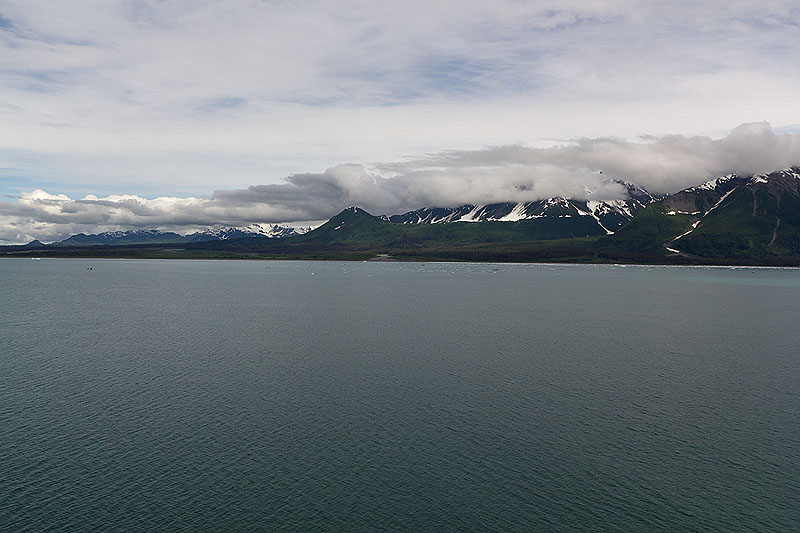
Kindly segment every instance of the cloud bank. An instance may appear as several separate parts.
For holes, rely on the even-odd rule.
[[[741,124],[723,138],[678,135],[646,136],[634,142],[612,138],[584,138],[544,148],[515,145],[441,152],[395,162],[337,165],[322,172],[293,174],[280,183],[216,191],[209,198],[187,197],[161,197],[150,199],[134,195],[89,196],[79,199],[38,190],[22,194],[16,202],[0,202],[0,242],[23,243],[35,238],[48,242],[76,233],[142,228],[154,228],[186,233],[210,225],[245,225],[255,222],[299,224],[325,220],[348,206],[358,205],[375,214],[392,214],[427,206],[451,206],[505,202],[526,202],[556,196],[603,200],[619,198],[624,191],[609,179],[629,180],[655,193],[670,193],[731,172],[747,175],[800,165],[800,133],[776,133],[767,122]]]

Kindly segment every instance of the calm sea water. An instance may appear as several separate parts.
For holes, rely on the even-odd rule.
[[[319,531],[507,531],[554,530],[784,531],[800,529],[800,270],[524,265],[68,260],[0,260],[0,524],[2,531],[214,530]]]

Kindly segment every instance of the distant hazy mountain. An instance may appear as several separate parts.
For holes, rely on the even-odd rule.
[[[163,232],[156,230],[131,230],[129,231],[120,231],[106,232],[95,234],[88,234],[80,233],[52,244],[58,246],[79,246],[102,245],[126,245],[160,243],[184,243],[184,237],[176,233],[170,232]]]
[[[246,227],[237,227],[211,228],[184,236],[171,232],[162,232],[158,230],[137,230],[106,232],[95,234],[76,234],[62,241],[52,244],[56,246],[127,245],[150,244],[178,244],[238,239],[258,237],[267,238],[281,238],[294,235],[299,235],[307,232],[311,228],[296,228],[277,225],[253,224]]]

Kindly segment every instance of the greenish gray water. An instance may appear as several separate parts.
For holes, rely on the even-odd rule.
[[[50,260],[0,260],[0,529],[5,531],[212,530],[326,531],[701,530],[775,531],[800,529],[800,328],[800,270],[587,266],[359,263]]]

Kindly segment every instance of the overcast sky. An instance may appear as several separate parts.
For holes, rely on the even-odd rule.
[[[602,0],[524,2],[520,0],[395,2],[273,1],[64,1],[0,0],[0,243],[53,240],[75,232],[153,227],[183,231],[202,225],[321,220],[352,204],[385,214],[428,205],[530,200],[555,195],[615,196],[619,191],[598,176],[631,180],[655,192],[671,192],[721,174],[759,172],[800,164],[800,9],[795,1],[645,2]]]

